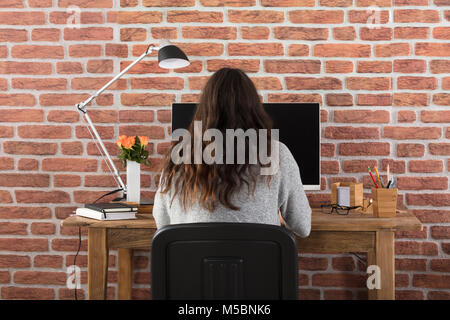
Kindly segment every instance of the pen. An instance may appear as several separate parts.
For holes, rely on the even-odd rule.
[[[384,188],[384,186],[383,182],[382,182],[378,172],[377,167],[374,168],[377,176],[378,181],[382,188]]]
[[[378,186],[372,174],[370,167],[368,167],[368,170],[371,177],[376,187],[377,189],[378,187]]]
[[[387,165],[387,180],[389,183],[390,179],[390,168],[388,163]]]
[[[389,187],[392,181],[390,180],[389,180],[387,185],[386,188],[390,188]]]

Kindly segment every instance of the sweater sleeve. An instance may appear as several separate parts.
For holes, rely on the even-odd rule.
[[[161,193],[161,189],[159,186],[158,188],[154,199],[153,214],[158,230],[166,225],[170,224],[169,208],[169,204],[168,200],[169,196],[167,194],[163,194]]]
[[[286,223],[286,227],[301,237],[306,237],[310,234],[311,226],[311,209],[302,184],[299,168],[294,158],[289,150],[286,146],[280,147],[280,169],[281,171],[279,195],[279,206],[282,217]]]

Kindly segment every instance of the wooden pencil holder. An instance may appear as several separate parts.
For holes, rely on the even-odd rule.
[[[373,208],[373,215],[380,218],[389,217],[395,217],[396,215],[397,198],[398,190],[397,188],[388,189],[386,188],[377,188],[371,187],[373,202],[372,204]]]
[[[345,182],[336,182],[331,185],[331,203],[336,204],[338,200],[337,197],[337,188],[340,187],[349,187],[350,189],[350,206],[363,206],[363,183]]]

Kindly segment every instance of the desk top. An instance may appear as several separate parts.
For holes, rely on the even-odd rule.
[[[421,223],[414,214],[409,211],[403,211],[397,212],[397,216],[392,218],[377,218],[370,214],[357,212],[353,212],[346,216],[334,214],[324,214],[317,208],[313,208],[312,217],[312,231],[375,231],[385,229],[404,231],[421,231],[423,227]],[[152,215],[148,214],[137,214],[138,219],[128,220],[103,221],[77,216],[71,216],[62,221],[61,225],[65,227],[82,227],[105,228],[114,228],[135,229],[139,228],[156,229],[156,225]]]

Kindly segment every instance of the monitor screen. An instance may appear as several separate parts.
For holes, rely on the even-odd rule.
[[[287,146],[293,155],[299,166],[302,180],[305,190],[320,190],[320,107],[318,103],[264,103],[263,105],[266,111],[273,120],[273,129],[279,129],[279,140]],[[192,120],[196,108],[196,104],[190,103],[174,103],[172,110],[172,131],[181,128],[188,128]]]

